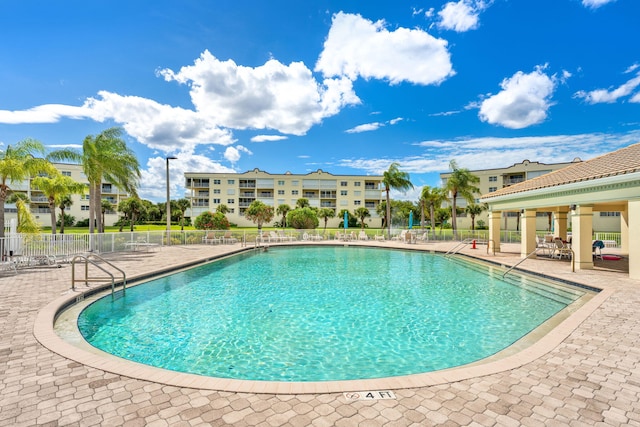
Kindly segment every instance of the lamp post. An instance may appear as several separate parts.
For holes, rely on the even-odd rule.
[[[167,245],[170,245],[171,217],[170,204],[170,185],[169,164],[169,160],[178,159],[174,156],[170,156],[166,158],[166,221],[167,241]]]

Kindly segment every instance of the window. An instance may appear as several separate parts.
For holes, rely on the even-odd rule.
[[[283,180],[279,180],[278,183],[279,186],[283,186],[285,185],[285,181]]]
[[[221,199],[218,198],[218,199],[215,198],[211,201],[215,204],[219,204],[221,203]]]
[[[227,181],[228,185],[233,185],[235,184],[235,180],[231,179],[230,179]]]
[[[348,193],[347,190],[341,190],[340,193],[341,196],[347,196]]]
[[[489,192],[493,192],[497,191],[497,187],[489,187]]]
[[[228,189],[227,191],[227,195],[235,195],[235,189]]]
[[[89,211],[89,205],[82,205],[81,208],[82,211]]]
[[[358,187],[361,186],[361,182],[354,182],[354,186]]]
[[[340,184],[342,187],[346,187],[348,185],[347,181],[341,181]]]
[[[235,203],[235,199],[227,199],[227,203],[229,204],[233,204]]]
[[[292,195],[297,195],[299,194],[298,190],[292,190]]]
[[[219,179],[214,179],[213,183],[215,184],[213,185],[219,185],[221,184],[221,180]]]
[[[354,191],[354,196],[357,197],[361,196],[361,191]]]
[[[229,211],[232,215],[233,214],[235,213],[235,209],[234,208],[230,208]]]
[[[600,217],[618,217],[620,216],[620,212],[600,212]]]
[[[69,176],[69,177],[71,176],[71,172],[69,171],[62,171],[62,175],[65,176]]]
[[[221,194],[221,190],[219,189],[214,189],[213,193],[216,194]]]
[[[497,182],[497,176],[489,176],[489,182]]]
[[[361,201],[359,200],[355,200],[354,203],[355,206],[359,206],[361,205]]]
[[[291,183],[292,186],[297,186],[299,185],[299,181],[297,180],[293,180]]]
[[[278,193],[276,194],[280,195],[284,195],[285,193],[285,191],[283,190],[278,190]]]

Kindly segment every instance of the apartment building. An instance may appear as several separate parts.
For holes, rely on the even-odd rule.
[[[70,208],[65,210],[65,214],[73,216],[78,221],[89,218],[89,198],[88,181],[82,170],[82,166],[77,164],[57,163],[52,163],[62,174],[70,177],[80,183],[85,184],[87,188],[86,193],[81,195],[75,194],[71,196],[73,202]],[[10,186],[13,192],[21,192],[26,194],[30,201],[30,208],[32,213],[38,222],[43,226],[47,227],[51,226],[51,221],[50,210],[47,197],[40,191],[32,186],[30,181],[25,181],[21,183],[12,183]],[[128,194],[120,190],[114,185],[107,182],[102,182],[102,199],[107,200],[114,205],[114,210],[105,213],[105,225],[112,225],[117,221],[119,217],[116,210],[117,204],[122,200],[128,197]],[[15,204],[5,204],[5,220],[16,218],[17,212]],[[60,211],[57,207],[56,217],[60,217]]]
[[[320,170],[306,174],[293,174],[289,172],[282,174],[273,174],[257,169],[241,173],[219,173],[189,172],[184,174],[187,197],[192,201],[191,217],[194,218],[206,211],[215,212],[219,205],[226,205],[230,211],[227,215],[229,221],[240,226],[254,226],[255,224],[245,218],[244,213],[254,200],[259,200],[275,209],[280,205],[287,204],[293,209],[300,198],[308,199],[310,207],[333,209],[337,213],[344,209],[353,212],[360,207],[368,208],[371,216],[367,219],[369,227],[380,227],[383,219],[376,213],[376,209],[383,199],[382,176],[336,175]],[[342,219],[337,217],[329,220],[328,226],[336,227]],[[274,221],[280,220],[275,216]]]
[[[509,186],[537,177],[582,161],[580,158],[575,158],[572,162],[548,164],[526,160],[505,168],[501,168],[478,170],[470,170],[472,174],[478,177],[480,181],[476,186],[481,190],[476,195],[475,203],[479,203],[480,196],[488,194]],[[619,212],[596,212],[593,219],[594,230],[604,232],[615,232],[620,231]],[[503,212],[503,230],[514,230],[519,229],[519,212]],[[537,212],[537,218],[536,229],[541,230],[548,230],[551,226],[551,213],[545,212]],[[459,214],[457,220],[458,228],[471,228],[471,218],[464,214]],[[446,186],[447,179],[451,176],[451,172],[440,174],[442,186]],[[475,221],[481,220],[486,223],[488,219],[488,212],[484,211],[481,215],[475,217]],[[464,209],[467,205],[466,199],[458,198],[456,202],[458,207]]]

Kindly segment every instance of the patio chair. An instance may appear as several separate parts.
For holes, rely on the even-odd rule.
[[[552,255],[555,248],[555,244],[552,245],[552,240],[549,242],[547,242],[546,238],[542,236],[537,236],[536,244],[536,248],[541,249],[543,254],[546,255]]]
[[[555,244],[554,251],[552,257],[560,259],[562,259],[562,257],[570,258],[571,253],[569,248],[568,247],[563,241],[561,238],[558,237],[554,239],[554,246]]]
[[[366,233],[362,230],[361,230],[358,235],[358,240],[368,240],[369,238]]]
[[[222,238],[222,242],[225,244],[233,244],[238,242],[238,239],[234,237],[230,231],[226,231]]]
[[[206,234],[203,238],[203,243],[206,244],[217,244],[221,243],[221,239],[218,237],[216,237],[215,233],[211,232]]]
[[[392,237],[392,240],[397,240],[406,241],[406,235],[408,231],[409,230],[402,230],[400,234]]]
[[[605,247],[605,243],[600,240],[596,240],[592,242],[592,246],[593,258],[597,259],[598,258],[603,259],[601,250]]]

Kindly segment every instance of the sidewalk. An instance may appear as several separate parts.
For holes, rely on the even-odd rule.
[[[173,386],[112,374],[63,358],[40,345],[32,334],[38,311],[70,289],[70,265],[57,268],[45,266],[22,270],[16,276],[4,274],[0,276],[0,426],[64,425],[191,426],[219,425],[304,426],[336,426],[521,425],[640,425],[640,294],[640,284],[619,271],[625,261],[598,262],[595,270],[572,273],[568,261],[533,259],[524,262],[521,267],[606,289],[612,294],[582,322],[566,332],[568,336],[557,346],[523,366],[483,376],[459,380],[434,386],[394,390],[396,399],[349,401],[340,393],[298,394],[259,394],[212,391]],[[146,275],[156,270],[212,257],[232,249],[240,249],[240,245],[165,247],[155,252],[137,252],[118,256],[115,263],[126,271],[129,278]],[[520,260],[517,245],[503,245],[503,253],[487,255],[485,249],[464,248],[463,253],[510,265]],[[393,244],[404,248],[447,251],[453,245],[449,242],[419,245]]]

